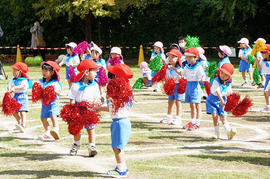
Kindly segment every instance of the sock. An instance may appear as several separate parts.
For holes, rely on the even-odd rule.
[[[195,119],[195,124],[199,126],[200,126],[200,119]]]
[[[160,89],[160,82],[158,82],[156,88],[159,89]]]
[[[229,124],[227,123],[226,123],[223,125],[225,130],[227,133],[230,132],[231,128]]]
[[[89,143],[89,147],[94,146],[95,146],[95,143]]]
[[[175,118],[176,120],[181,121],[181,120],[180,116],[176,116]]]
[[[46,131],[45,132],[46,135],[50,135],[50,130],[48,130]]]
[[[74,145],[75,144],[78,146],[82,145],[81,144],[79,139],[78,141],[74,141]]]
[[[214,126],[215,129],[215,133],[219,133],[220,129],[219,131],[219,126]]]
[[[191,119],[190,123],[191,122],[193,124],[197,123],[196,122],[196,119]]]
[[[127,169],[126,164],[124,163],[117,163],[117,166],[116,167],[122,172],[126,171]]]
[[[54,127],[55,132],[56,131],[59,131],[59,127]]]

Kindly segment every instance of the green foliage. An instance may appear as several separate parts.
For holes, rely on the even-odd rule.
[[[157,72],[162,68],[163,64],[161,60],[161,55],[160,54],[158,55],[149,63],[148,67],[152,70]]]
[[[134,84],[132,88],[135,89],[142,89],[143,85],[143,79],[142,78],[138,78]]]

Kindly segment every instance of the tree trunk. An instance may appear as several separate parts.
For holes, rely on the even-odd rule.
[[[90,12],[85,18],[85,40],[88,42],[92,41],[92,26],[93,16]]]

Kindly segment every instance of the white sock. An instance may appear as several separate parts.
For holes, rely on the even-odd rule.
[[[95,143],[89,143],[89,147],[94,146],[95,146]]]
[[[45,132],[46,135],[50,135],[50,130],[48,130],[46,131]]]
[[[193,120],[192,118],[190,122],[193,124],[197,123],[196,122],[196,119],[193,118]]]
[[[200,119],[195,119],[195,124],[199,126],[200,126]]]
[[[220,129],[219,131],[219,126],[214,126],[215,129],[215,133],[219,133]]]
[[[79,139],[78,141],[74,141],[74,145],[75,144],[78,146],[82,145],[81,144]]]
[[[229,124],[227,123],[225,123],[224,126],[224,128],[227,133],[230,132],[231,128]]]
[[[116,167],[122,172],[126,171],[127,168],[125,163],[117,163],[117,166]]]
[[[168,119],[171,119],[172,117],[173,116],[168,114],[166,115]]]
[[[56,131],[59,131],[59,127],[54,127],[55,132]]]

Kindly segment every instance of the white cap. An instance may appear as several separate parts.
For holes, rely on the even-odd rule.
[[[220,45],[219,48],[222,52],[228,56],[232,54],[231,48],[226,45]]]
[[[239,43],[243,43],[247,45],[248,47],[249,45],[249,40],[246,38],[242,38],[237,42]]]
[[[154,46],[158,47],[162,49],[163,47],[163,43],[159,41],[158,41],[156,42],[155,42],[153,46]]]
[[[73,42],[69,42],[71,43],[65,44],[66,47],[71,47],[73,50],[77,45],[77,44]]]
[[[255,43],[260,40],[264,43],[262,44],[266,44],[266,40],[262,38],[259,38],[255,41],[253,42]]]
[[[93,48],[92,46],[90,50],[93,51],[91,50],[97,51],[101,56],[102,52],[101,48],[100,48],[95,44],[93,44]]]
[[[195,47],[198,49],[199,53],[200,54],[204,54],[205,52],[205,50],[201,47]]]
[[[121,55],[122,55],[121,50],[119,47],[112,47],[110,53],[111,55],[111,53],[115,53]]]

